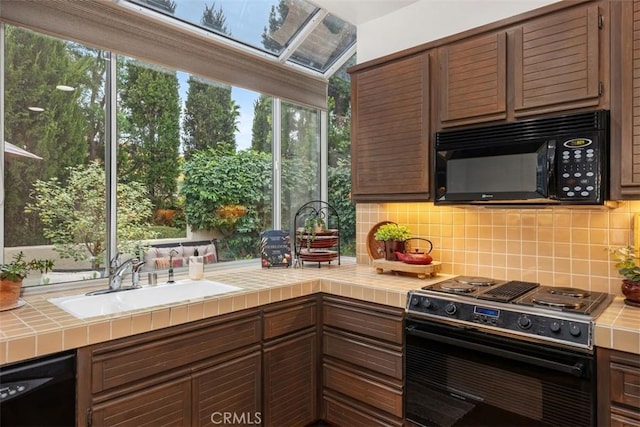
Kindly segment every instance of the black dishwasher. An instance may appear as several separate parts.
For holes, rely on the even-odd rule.
[[[74,426],[76,417],[76,351],[69,351],[13,364],[0,366],[0,423],[1,427],[20,426]]]

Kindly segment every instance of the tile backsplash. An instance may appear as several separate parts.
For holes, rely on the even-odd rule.
[[[634,216],[640,212],[640,201],[624,201],[616,208],[574,208],[552,207],[541,209],[450,207],[435,206],[431,203],[404,203],[356,204],[356,251],[358,264],[367,264],[371,262],[367,249],[367,234],[379,221],[391,221],[406,225],[410,228],[414,237],[428,238],[433,244],[433,258],[442,262],[442,273],[476,275],[500,279],[534,281],[545,285],[566,286],[619,294],[621,279],[610,258],[608,248],[634,243]]]

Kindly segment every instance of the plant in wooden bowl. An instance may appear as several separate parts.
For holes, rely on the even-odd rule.
[[[53,267],[53,260],[39,260],[35,259],[27,262],[24,257],[24,253],[21,251],[14,256],[13,261],[0,265],[0,310],[4,310],[16,307],[18,303],[23,280],[31,270],[39,270],[46,267],[47,269]]]
[[[633,306],[640,307],[640,273],[639,258],[633,246],[628,245],[623,247],[614,248],[610,250],[618,272],[624,277],[621,287],[621,291],[625,297],[625,303]]]
[[[375,240],[384,241],[385,245],[385,260],[397,261],[396,252],[404,252],[404,243],[411,235],[410,229],[404,225],[393,223],[389,223],[380,226],[374,235]]]

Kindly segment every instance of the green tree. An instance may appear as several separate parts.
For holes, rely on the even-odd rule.
[[[37,213],[44,225],[44,234],[52,242],[62,258],[71,258],[76,261],[91,260],[93,268],[99,268],[104,259],[106,232],[106,182],[104,168],[97,160],[86,166],[68,167],[69,178],[64,185],[56,176],[46,181],[36,180],[32,200],[26,207],[27,212]],[[117,227],[118,249],[123,252],[136,253],[140,246],[139,240],[154,238],[147,220],[152,211],[152,205],[146,194],[144,185],[134,182],[117,184]]]
[[[215,10],[215,3],[214,1],[210,7],[205,4],[205,9],[201,21],[202,25],[212,29],[220,33],[227,35],[231,35],[231,33],[226,25],[226,18],[223,11],[221,7],[217,10]]]
[[[189,87],[185,104],[185,112],[183,124],[183,150],[185,158],[188,159],[196,151],[208,148],[213,148],[225,153],[234,153],[236,149],[235,135],[237,131],[238,118],[240,114],[239,107],[231,98],[231,87],[210,82],[205,82],[198,78],[190,76],[188,82]]]
[[[150,66],[145,66],[133,60],[127,60],[124,65],[124,76],[120,94],[122,107],[127,120],[118,124],[121,130],[119,148],[122,152],[118,158],[118,169],[127,181],[135,181],[143,183],[155,208],[171,207],[174,203],[177,190],[177,181],[180,171],[179,153],[180,135],[180,101],[178,91],[178,81],[176,73]]]
[[[66,42],[19,28],[7,25],[5,35],[5,90],[4,94],[5,110],[5,139],[43,157],[42,161],[12,157],[5,162],[5,236],[5,246],[17,246],[47,243],[42,232],[42,226],[37,217],[24,215],[24,208],[33,182],[37,179],[48,179],[55,176],[64,181],[67,167],[83,163],[92,158],[98,158],[103,142],[104,123],[103,114],[104,98],[103,83],[105,66],[99,52],[71,42]],[[58,84],[72,85],[73,91],[55,90]],[[41,107],[43,111],[31,111],[28,107]]]
[[[154,7],[170,13],[170,14],[174,14],[176,8],[176,4],[174,1],[170,0],[141,0],[142,2],[150,5]]]
[[[272,98],[265,95],[260,95],[254,102],[254,115],[252,127],[252,135],[251,148],[256,151],[272,153]]]

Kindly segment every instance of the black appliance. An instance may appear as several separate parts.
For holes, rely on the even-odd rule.
[[[408,293],[406,325],[405,404],[406,419],[418,426],[432,426],[447,427],[477,425],[506,426],[596,426],[596,369],[593,341],[594,320],[612,301],[612,295],[572,288],[543,286],[533,282],[495,280],[490,278],[459,276]]]
[[[608,196],[608,182],[609,112],[604,109],[590,112],[532,119],[510,123],[437,132],[435,136],[434,152],[435,166],[435,204],[575,204],[602,205]]]
[[[68,427],[76,425],[76,355],[74,351],[70,351],[14,364],[5,365],[0,367],[0,423],[3,427],[20,426],[61,426]]]

